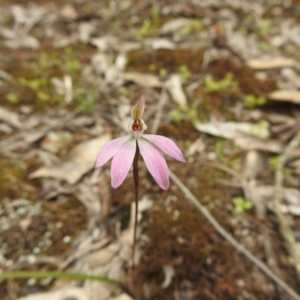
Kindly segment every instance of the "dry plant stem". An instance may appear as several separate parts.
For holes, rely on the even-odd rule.
[[[275,185],[274,200],[275,212],[278,219],[280,231],[282,235],[285,240],[286,246],[290,256],[292,257],[298,280],[300,283],[300,258],[297,252],[297,248],[294,236],[292,231],[288,224],[287,220],[281,211],[280,206],[282,198],[282,190],[284,178],[284,167],[286,162],[290,156],[293,150],[299,145],[300,141],[300,130],[296,136],[292,139],[285,149],[283,153],[280,157],[275,175]]]
[[[136,151],[136,152],[133,163],[133,174],[134,178],[135,198],[135,208],[134,227],[133,245],[132,248],[132,267],[134,270],[134,261],[135,256],[136,238],[137,233],[138,213],[138,205],[139,195],[138,191],[139,185],[139,174],[138,169],[139,149],[137,144]]]
[[[229,234],[216,220],[210,213],[199,201],[191,192],[180,180],[173,172],[169,171],[170,173],[170,177],[181,190],[184,194],[186,198],[194,204],[197,208],[213,226],[221,236],[231,244],[240,252],[244,255],[252,262],[271,279],[276,283],[289,295],[294,299],[300,300],[300,296],[293,290],[283,281],[270,269],[260,260],[250,252]]]

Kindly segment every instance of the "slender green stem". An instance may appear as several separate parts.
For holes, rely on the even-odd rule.
[[[132,265],[134,269],[135,246],[136,246],[137,225],[138,221],[138,203],[139,195],[138,191],[139,183],[139,173],[138,168],[139,150],[138,145],[136,142],[136,152],[133,163],[133,174],[134,178],[135,198],[135,208],[134,227],[133,245],[132,252]]]
[[[113,280],[106,277],[91,275],[80,273],[63,272],[57,271],[13,271],[9,272],[6,272],[0,273],[0,280],[3,279],[5,280],[10,279],[32,278],[40,279],[44,278],[67,279],[84,280],[88,280],[99,281],[112,284],[115,285],[119,285],[119,282]]]

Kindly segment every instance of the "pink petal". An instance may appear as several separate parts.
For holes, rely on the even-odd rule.
[[[149,171],[153,177],[154,179],[161,188],[165,190],[169,188],[169,174],[167,165],[164,157],[160,150],[155,146],[151,143],[144,139],[139,139],[138,141],[138,145],[142,156],[143,156],[145,163]]]
[[[173,158],[177,160],[182,162],[186,162],[186,161],[181,151],[175,143],[170,139],[163,136],[158,135],[144,134],[141,136],[151,142],[161,150]]]
[[[113,188],[116,188],[122,184],[126,177],[133,162],[134,157],[136,152],[136,141],[133,137],[126,142],[123,146],[113,158],[111,168],[111,183]]]
[[[103,146],[97,157],[95,168],[103,166],[106,162],[112,158],[122,147],[122,146],[132,137],[128,135],[123,137],[122,137],[112,140]]]

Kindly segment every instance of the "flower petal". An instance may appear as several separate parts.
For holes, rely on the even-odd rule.
[[[169,188],[169,176],[168,167],[166,163],[165,159],[163,155],[159,149],[151,143],[145,139],[139,139],[138,141],[138,145],[142,156],[143,156],[145,163],[149,171],[158,185],[163,189],[165,190]]]
[[[175,143],[170,139],[166,137],[158,135],[144,134],[141,136],[151,142],[161,150],[173,158],[177,160],[182,162],[186,162],[186,161],[181,151]]]
[[[113,158],[111,168],[111,183],[113,188],[116,188],[122,184],[126,177],[133,162],[134,157],[136,152],[136,141],[133,137],[126,142],[123,146]]]
[[[97,158],[95,166],[95,168],[103,166],[104,164],[114,156],[131,137],[132,136],[128,135],[123,137],[122,137],[112,140],[103,146],[98,155]]]
[[[131,115],[133,120],[140,119],[142,119],[142,117],[144,110],[145,104],[145,100],[143,95],[141,95],[138,100],[137,104],[133,107],[131,111]]]

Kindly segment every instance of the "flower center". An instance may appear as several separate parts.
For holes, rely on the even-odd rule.
[[[134,139],[139,139],[140,137],[147,128],[147,126],[143,120],[141,119],[133,119],[129,125],[129,132],[136,138]]]
[[[131,125],[132,131],[137,132],[141,132],[143,129],[143,124],[141,120],[139,119],[135,119],[133,122],[132,127]]]

